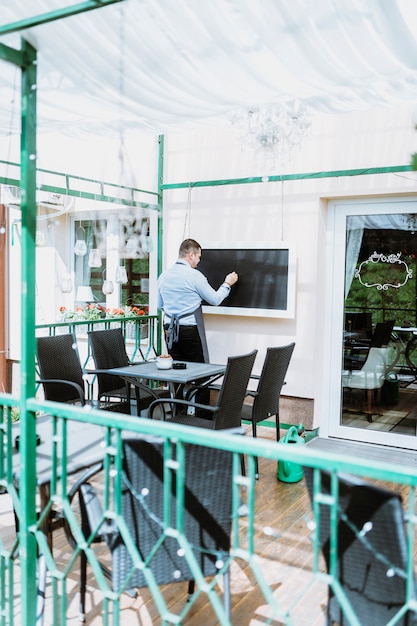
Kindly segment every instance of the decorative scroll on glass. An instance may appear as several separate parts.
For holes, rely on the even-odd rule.
[[[390,288],[394,288],[398,289],[406,284],[408,279],[412,279],[413,271],[401,257],[401,253],[385,255],[386,254],[374,252],[367,260],[361,262],[356,270],[353,277],[357,278],[362,285],[368,288],[374,287],[378,290],[387,290]],[[390,268],[379,264],[391,264]],[[390,272],[387,276],[387,268]]]

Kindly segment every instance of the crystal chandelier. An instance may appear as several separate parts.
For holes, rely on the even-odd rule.
[[[292,152],[301,145],[301,141],[311,126],[311,122],[306,116],[304,106],[298,101],[286,104],[270,104],[265,106],[242,111],[234,116],[231,121],[237,132],[238,138],[251,149],[255,159],[261,175],[276,173],[277,167],[289,159]]]

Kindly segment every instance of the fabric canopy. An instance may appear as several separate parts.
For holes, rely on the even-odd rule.
[[[356,110],[366,107],[403,104],[417,99],[417,3],[412,0],[233,0],[175,0],[126,0],[119,3],[34,27],[19,33],[38,49],[38,127],[40,132],[61,132],[73,135],[114,133],[118,131],[163,133],[226,120],[235,110],[272,102],[279,103],[302,99],[310,114]],[[16,113],[21,72],[8,63],[0,61],[0,124],[3,133],[18,132],[19,117]],[[28,2],[2,2],[0,26],[75,4],[76,0],[32,0]],[[0,43],[20,48],[18,35],[3,34]]]

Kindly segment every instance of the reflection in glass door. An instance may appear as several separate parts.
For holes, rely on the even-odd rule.
[[[361,203],[362,214],[358,214],[358,203],[353,211],[353,205],[347,206],[343,218],[339,215],[335,222],[340,231],[343,226],[344,254],[343,262],[338,263],[344,274],[344,298],[338,342],[334,330],[332,339],[333,353],[338,353],[340,375],[339,420],[329,424],[329,433],[361,441],[416,448],[417,398],[417,214],[404,211],[406,204],[381,202],[380,213],[375,213],[375,203]],[[410,447],[408,437],[413,439]]]

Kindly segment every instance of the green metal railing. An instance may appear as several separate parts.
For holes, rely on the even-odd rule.
[[[161,319],[160,315],[145,315],[139,317],[135,316],[129,317],[119,317],[88,320],[72,320],[36,325],[35,330],[37,337],[46,334],[50,336],[65,333],[71,333],[77,338],[81,336],[86,336],[88,332],[96,330],[104,330],[117,327],[121,328],[126,344],[131,343],[129,354],[130,359],[140,358],[144,360],[154,357],[161,353]],[[88,341],[85,345],[83,364],[84,368],[91,359],[91,349]]]
[[[120,495],[122,488],[122,434],[133,433],[157,436],[167,441],[167,451],[174,442],[177,447],[189,443],[229,450],[234,454],[234,490],[232,547],[229,559],[219,566],[219,575],[208,585],[200,572],[196,571],[196,593],[179,614],[172,614],[158,585],[153,583],[152,563],[148,566],[149,588],[163,624],[181,624],[201,593],[205,593],[217,616],[219,624],[227,626],[233,622],[233,599],[231,623],[223,608],[217,580],[226,566],[244,563],[249,569],[264,598],[266,624],[296,624],[296,607],[305,600],[315,580],[337,589],[351,624],[361,625],[337,581],[337,568],[326,574],[320,565],[320,550],[317,533],[312,533],[311,558],[305,562],[306,578],[297,585],[297,603],[288,607],[274,593],[274,584],[270,583],[268,553],[280,554],[281,528],[265,529],[261,542],[257,536],[259,532],[256,504],[255,456],[268,458],[273,461],[285,461],[328,470],[333,477],[332,497],[322,496],[316,474],[315,500],[328,505],[333,525],[330,552],[336,555],[337,533],[335,525],[338,510],[337,471],[410,486],[406,510],[408,522],[408,563],[402,575],[407,577],[407,595],[404,607],[413,606],[414,573],[415,493],[417,473],[413,468],[392,466],[386,463],[315,451],[306,445],[290,446],[268,440],[262,440],[209,431],[91,409],[87,410],[61,404],[28,399],[26,416],[36,428],[36,415],[45,411],[50,417],[55,434],[51,441],[52,474],[49,500],[39,518],[35,509],[23,514],[28,505],[17,488],[27,454],[34,456],[33,449],[21,455],[20,465],[16,465],[15,436],[19,426],[12,424],[13,408],[19,407],[19,400],[3,393],[0,398],[0,479],[0,486],[4,491],[0,499],[9,497],[20,525],[20,534],[8,533],[8,539],[0,535],[0,581],[1,599],[0,626],[21,626],[23,608],[19,595],[22,565],[27,557],[22,549],[21,536],[24,531],[36,542],[37,548],[45,557],[48,573],[48,601],[45,608],[46,623],[51,626],[68,624],[68,589],[78,575],[74,574],[81,551],[85,553],[94,577],[93,585],[101,594],[103,623],[118,626],[122,621],[121,598],[124,591],[115,591],[103,575],[93,540],[99,528],[89,537],[84,537],[68,495],[73,479],[67,470],[67,431],[70,420],[79,423],[81,434],[83,424],[97,424],[103,428],[103,470],[100,478],[104,509],[102,521],[113,520],[129,542],[129,533],[120,511]],[[61,511],[67,522],[76,541],[76,548],[70,556],[56,558],[44,534],[45,515],[52,509]],[[193,558],[188,552],[186,536],[181,534],[175,522],[171,521],[164,531],[171,536],[178,536],[178,541],[185,551],[185,560]],[[181,484],[186,470],[177,459],[174,464],[168,453],[164,462]],[[246,477],[240,474],[240,456],[246,454]],[[143,566],[131,539],[130,546],[138,567]],[[305,512],[306,524],[310,524],[314,516],[309,506]],[[26,624],[35,626],[36,618],[35,614],[26,616]],[[36,586],[31,580],[30,593],[36,597]],[[245,518],[241,513],[242,502],[246,505]],[[316,524],[319,515],[315,504]]]

